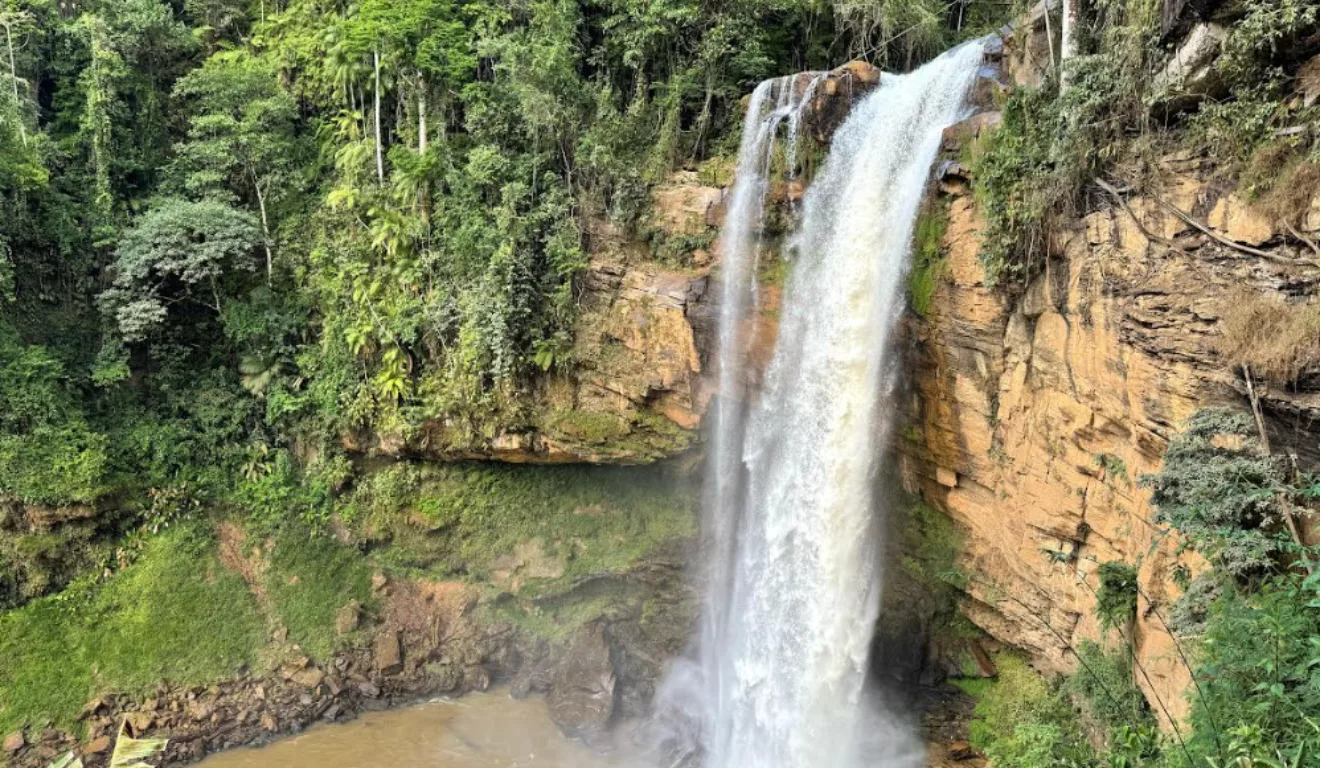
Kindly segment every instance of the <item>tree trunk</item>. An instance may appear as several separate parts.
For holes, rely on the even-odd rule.
[[[375,80],[374,107],[375,146],[375,154],[378,182],[383,184],[384,179],[383,156],[381,125],[381,94],[380,71],[380,57],[378,48],[373,51],[374,74]]]
[[[421,156],[426,153],[428,144],[427,125],[427,113],[426,88],[425,82],[423,78],[419,76],[418,81],[419,90],[418,99],[418,151]]]
[[[426,86],[424,78],[419,75],[418,80],[418,146],[419,156],[424,157],[428,148],[428,136]],[[429,179],[424,178],[422,188],[417,199],[423,224],[429,231],[430,217],[430,198]]]
[[[1081,0],[1062,0],[1062,23],[1060,49],[1060,92],[1066,92],[1069,86],[1068,62],[1076,55],[1076,28],[1078,20],[1078,7]]]
[[[273,256],[270,231],[264,193],[260,184],[253,173],[254,188],[258,203],[264,237],[264,248],[266,259],[266,266],[268,285],[273,282]]]
[[[8,50],[14,101],[16,113],[16,120],[22,142],[26,148],[27,141],[22,112],[22,103],[20,98],[12,37],[11,24],[5,23],[5,28]]]

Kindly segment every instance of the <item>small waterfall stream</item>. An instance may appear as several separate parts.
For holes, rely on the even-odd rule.
[[[707,601],[694,660],[675,667],[661,692],[662,717],[685,723],[687,744],[676,751],[703,752],[705,768],[834,768],[919,766],[922,751],[902,728],[873,709],[866,687],[869,649],[881,596],[879,523],[884,519],[873,489],[895,409],[891,402],[898,371],[889,340],[901,315],[913,228],[944,128],[963,116],[965,98],[982,60],[983,47],[977,42],[962,45],[909,75],[884,75],[878,88],[859,102],[833,137],[831,151],[803,200],[800,225],[788,245],[791,263],[776,348],[759,394],[743,396],[744,362],[771,162],[781,124],[788,122],[787,150],[794,153],[802,112],[820,78],[762,82],[750,100],[721,246],[723,287],[719,337],[719,394],[714,413],[705,505],[711,557]]]

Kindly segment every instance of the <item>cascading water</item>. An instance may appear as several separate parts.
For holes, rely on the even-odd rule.
[[[706,500],[707,530],[713,558],[696,660],[675,667],[660,695],[669,720],[687,721],[689,741],[678,753],[703,751],[705,768],[834,768],[918,765],[921,757],[910,736],[871,709],[865,687],[869,648],[880,600],[878,521],[884,517],[872,499],[877,470],[892,422],[891,396],[898,372],[888,343],[901,312],[913,227],[944,127],[958,121],[984,53],[980,42],[962,45],[909,75],[885,75],[876,91],[862,99],[833,137],[831,151],[805,197],[799,229],[789,244],[793,268],[786,288],[777,347],[754,405],[741,392],[748,307],[755,299],[754,288],[766,189],[777,130],[786,117],[790,125],[789,148],[795,147],[798,119],[818,78],[804,88],[790,78],[762,83],[751,97],[721,245],[723,289],[718,351],[720,364]]]

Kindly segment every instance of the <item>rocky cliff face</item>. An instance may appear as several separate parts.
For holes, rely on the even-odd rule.
[[[651,219],[642,228],[646,237],[626,234],[605,220],[594,220],[587,235],[589,264],[579,281],[578,314],[571,343],[551,372],[515,397],[516,403],[491,424],[475,429],[461,419],[438,418],[424,422],[415,434],[371,433],[345,437],[345,446],[356,453],[388,458],[409,457],[443,461],[470,459],[526,463],[590,463],[643,464],[681,453],[693,444],[709,392],[704,378],[706,335],[711,332],[706,298],[711,259],[706,245],[714,239],[722,215],[723,187],[703,183],[694,172],[679,172],[653,191]]]
[[[1068,648],[1104,634],[1095,617],[1096,566],[1115,560],[1138,566],[1141,591],[1133,640],[1149,678],[1140,680],[1156,711],[1184,716],[1187,672],[1164,622],[1177,591],[1170,576],[1176,564],[1199,565],[1178,553],[1175,538],[1157,524],[1141,476],[1156,470],[1169,440],[1193,411],[1207,404],[1244,401],[1244,383],[1215,352],[1225,311],[1246,293],[1310,294],[1320,277],[1311,252],[1285,242],[1266,216],[1213,182],[1215,164],[1209,159],[1172,153],[1159,162],[1153,192],[1120,203],[1097,196],[1094,208],[1059,233],[1055,259],[1020,297],[988,285],[978,258],[978,214],[965,179],[947,178],[934,194],[948,214],[946,270],[926,317],[911,316],[905,328],[912,360],[911,427],[898,445],[903,484],[948,514],[964,530],[961,564],[970,577],[961,607],[970,619],[995,638],[1024,649],[1045,669],[1070,672],[1076,663]],[[1319,403],[1315,395],[1268,388],[1263,395],[1274,443],[1311,455]],[[950,142],[967,141],[989,121],[982,120],[949,131]],[[1220,239],[1263,249],[1267,257],[1248,254]],[[1308,229],[1320,228],[1314,215]]]

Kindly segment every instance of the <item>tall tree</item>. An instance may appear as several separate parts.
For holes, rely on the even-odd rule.
[[[114,319],[124,340],[132,342],[144,341],[153,329],[166,322],[171,307],[188,301],[221,313],[224,293],[219,285],[224,278],[253,271],[252,255],[261,240],[259,225],[252,215],[215,200],[191,202],[174,198],[165,200],[144,215],[122,237],[113,267],[114,281],[112,288],[101,294],[102,306]]]
[[[274,242],[270,209],[288,194],[287,186],[299,160],[297,129],[297,106],[293,98],[281,88],[274,72],[262,61],[241,50],[219,53],[177,83],[174,94],[191,105],[187,139],[178,146],[179,158],[175,165],[183,171],[183,185],[194,195],[236,198],[254,207],[260,217],[268,281],[273,274]]]

